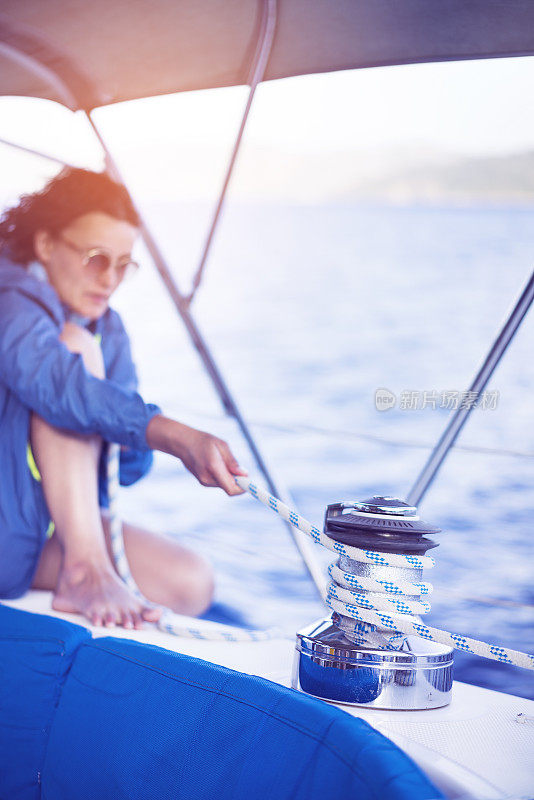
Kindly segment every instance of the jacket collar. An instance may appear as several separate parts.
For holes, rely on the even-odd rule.
[[[41,305],[61,328],[66,320],[64,309],[54,288],[47,282],[40,280],[28,271],[26,267],[11,260],[8,253],[0,252],[0,290],[13,289],[24,294]]]
[[[56,291],[49,282],[46,271],[40,262],[34,261],[27,266],[12,261],[9,251],[3,250],[0,253],[0,291],[4,289],[14,289],[21,292],[42,306],[60,327],[68,320],[84,327],[91,325],[90,320],[71,311],[67,305],[62,303]]]
[[[48,275],[46,269],[39,261],[36,260],[29,263],[25,269],[27,273],[35,278],[42,283],[46,284],[50,284]],[[69,306],[61,301],[60,300],[65,316],[65,320],[67,320],[82,327],[88,327],[91,323],[91,319],[83,316],[71,310]]]

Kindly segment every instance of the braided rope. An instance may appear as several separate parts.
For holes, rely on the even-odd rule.
[[[118,503],[120,446],[111,442],[108,446],[107,468],[109,515],[111,547],[116,568],[119,575],[134,595],[144,604],[149,606],[154,605],[143,596],[135,581],[130,570],[125,552],[121,519],[118,513]],[[261,641],[283,637],[281,633],[275,630],[259,630],[243,629],[222,625],[208,629],[184,624],[183,618],[173,612],[169,609],[165,609],[160,618],[155,624],[159,629],[167,633],[185,638],[215,641],[237,642],[242,641]]]
[[[330,576],[335,583],[348,589],[359,589],[396,595],[419,595],[430,594],[433,590],[432,584],[425,582],[394,581],[384,580],[378,580],[364,576],[355,575],[344,571],[334,562],[329,567],[328,571]]]
[[[382,566],[388,566],[406,568],[432,568],[435,564],[435,560],[428,556],[403,555],[386,553],[380,553],[370,550],[352,547],[333,540],[327,536],[318,528],[294,511],[281,501],[245,478],[235,477],[235,481],[240,487],[288,521],[295,527],[312,537],[315,542],[340,555],[346,556],[359,562]]]
[[[411,634],[486,658],[534,670],[534,656],[511,649],[488,644],[459,634],[454,634],[424,625],[414,614],[427,613],[430,609],[430,604],[420,600],[401,600],[387,597],[388,594],[401,595],[422,595],[432,592],[432,584],[421,582],[385,581],[356,576],[341,570],[337,564],[332,564],[329,571],[332,581],[328,589],[327,605],[334,611],[344,616],[357,620],[356,629],[364,632],[387,629],[399,634]],[[358,549],[334,541],[275,497],[245,478],[235,477],[236,482],[240,487],[302,531],[330,550],[360,562],[384,566],[404,567],[414,569],[434,566],[435,560],[427,556],[396,555]],[[365,590],[366,594],[361,594],[353,589]]]
[[[331,610],[355,620],[355,630],[365,633],[388,630],[393,633],[386,639],[390,644],[405,634],[412,634],[490,659],[534,670],[534,655],[485,643],[459,634],[452,634],[425,625],[413,615],[430,612],[430,604],[419,596],[432,592],[432,586],[429,582],[377,580],[345,572],[335,563],[328,569],[332,579],[326,601]],[[238,485],[295,527],[312,537],[314,541],[339,555],[367,564],[415,569],[430,568],[436,563],[430,556],[387,554],[348,546],[330,539],[322,531],[265,490],[243,477],[234,477]],[[107,468],[111,545],[117,572],[133,593],[144,603],[150,605],[137,586],[131,574],[125,552],[122,531],[122,523],[117,512],[120,447],[115,444],[109,444]],[[156,625],[164,632],[182,637],[214,641],[262,641],[282,636],[278,631],[262,631],[222,626],[207,630],[184,624],[181,618],[166,608]],[[402,595],[418,595],[419,599],[401,600]]]

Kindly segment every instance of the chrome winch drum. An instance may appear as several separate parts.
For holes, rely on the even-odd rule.
[[[292,682],[293,687],[313,696],[339,703],[395,710],[420,710],[444,706],[450,702],[452,690],[453,648],[413,635],[396,634],[392,630],[360,622],[353,618],[334,612],[332,617],[317,622],[298,632]],[[344,544],[384,554],[421,555],[437,545],[425,535],[439,533],[439,529],[419,519],[416,509],[397,499],[388,497],[375,497],[363,502],[331,504],[326,510],[324,531],[329,537]],[[360,562],[342,555],[335,565],[362,583],[367,579],[384,582],[420,581],[423,569],[385,566]],[[365,608],[365,596],[386,597],[378,593],[367,592],[358,587]],[[403,600],[420,600],[420,595],[403,595]]]

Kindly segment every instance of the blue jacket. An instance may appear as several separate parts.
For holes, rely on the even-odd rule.
[[[124,446],[121,454],[120,483],[127,486],[143,476],[151,466],[152,456],[145,439],[147,423],[160,410],[157,406],[145,403],[137,392],[137,378],[131,355],[129,340],[119,315],[110,308],[88,328],[100,337],[107,379],[101,380],[88,373],[79,354],[72,354],[58,338],[68,313],[52,286],[39,280],[5,256],[0,256],[0,596],[13,597],[22,594],[30,584],[50,521],[39,480],[33,476],[28,459],[30,415],[33,411],[54,426],[80,433],[98,433],[105,442],[116,442]],[[105,457],[101,457],[100,469],[100,504],[106,505]]]

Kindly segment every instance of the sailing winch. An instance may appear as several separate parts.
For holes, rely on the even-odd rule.
[[[310,655],[310,663],[335,668],[338,682],[341,669],[350,672],[356,664],[372,668],[373,680],[367,682],[366,693],[358,689],[358,681],[347,675],[351,693],[345,688],[326,687],[324,670],[310,669],[316,684],[307,681],[308,690],[328,699],[334,699],[332,692],[337,691],[339,701],[388,708],[428,708],[446,704],[449,700],[452,680],[452,649],[456,648],[500,662],[534,670],[534,655],[477,640],[427,626],[415,615],[429,611],[431,606],[420,597],[431,592],[432,585],[418,580],[423,568],[434,566],[434,559],[421,553],[434,544],[423,535],[439,532],[418,520],[416,510],[393,498],[374,498],[362,504],[334,504],[327,516],[329,532],[325,533],[260,486],[242,476],[235,476],[236,483],[315,542],[336,553],[341,558],[329,570],[332,580],[325,603],[335,612],[333,617],[300,633],[298,645],[301,656],[295,668],[294,685],[298,687],[301,675],[300,668],[306,654]],[[166,608],[156,625],[167,633],[190,638],[237,642],[264,641],[285,635],[279,630],[258,631],[220,625],[210,630],[189,624]],[[116,512],[119,446],[111,443],[108,455],[108,484],[111,546],[117,572],[133,592],[146,602],[135,583],[125,555],[121,521]],[[365,536],[369,536],[371,525],[360,521],[366,518],[387,521],[376,525],[376,538],[372,542],[374,550],[344,544],[339,538],[358,529],[350,521],[349,514],[357,516]],[[384,687],[392,682],[411,690],[384,692]],[[379,568],[367,574],[360,564]],[[331,517],[338,517],[333,528]],[[386,674],[386,668],[395,674]]]
[[[440,529],[421,520],[415,508],[395,498],[376,496],[365,501],[337,503],[327,506],[323,533],[333,541],[350,547],[350,557],[341,549],[338,560],[330,569],[331,579],[327,602],[334,613],[331,617],[314,624],[297,634],[297,649],[293,677],[293,686],[309,694],[332,701],[390,709],[425,709],[446,705],[451,700],[453,648],[415,635],[392,630],[391,621],[402,617],[417,621],[416,615],[430,611],[430,604],[422,598],[431,591],[431,584],[421,581],[423,566],[432,566],[434,561],[425,557],[426,551],[438,545],[427,536],[439,533]],[[361,620],[359,609],[376,612],[376,624]]]

